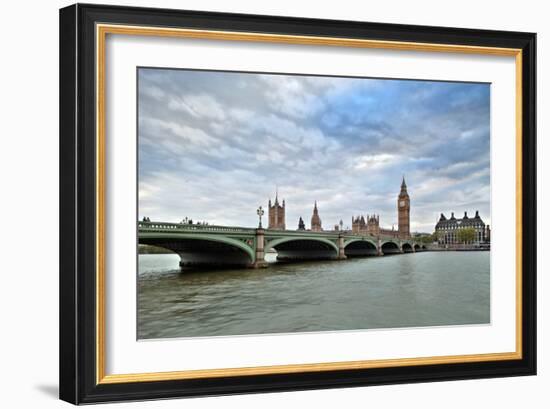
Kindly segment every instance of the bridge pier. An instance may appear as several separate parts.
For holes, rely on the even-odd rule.
[[[383,256],[384,254],[382,250],[382,245],[380,237],[378,237],[377,242],[377,256]]]
[[[344,237],[340,235],[339,234],[338,241],[338,260],[342,260],[347,258],[347,256],[345,254],[345,250]]]
[[[255,239],[256,243],[255,258],[254,262],[249,267],[256,268],[264,268],[268,266],[268,264],[265,260],[265,233],[264,229],[258,228],[256,231]]]

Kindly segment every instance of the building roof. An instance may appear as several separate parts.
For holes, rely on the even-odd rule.
[[[469,218],[466,211],[464,212],[464,216],[459,219],[455,218],[453,211],[451,214],[451,216],[448,220],[442,212],[440,217],[435,227],[437,229],[447,229],[454,226],[467,227],[485,226],[485,224],[479,215],[479,211],[476,210],[476,214],[474,218]]]

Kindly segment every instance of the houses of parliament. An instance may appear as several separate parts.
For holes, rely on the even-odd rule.
[[[354,234],[383,235],[387,235],[399,238],[410,238],[410,199],[407,190],[407,185],[403,176],[401,187],[397,199],[398,229],[385,229],[380,227],[380,219],[379,215],[365,215],[352,216],[352,225],[351,232]],[[286,230],[285,214],[286,210],[285,200],[279,201],[277,191],[273,204],[270,198],[268,205],[268,228],[275,230]],[[324,231],[317,204],[315,200],[311,218],[310,231]],[[343,231],[343,221],[341,221],[332,228],[328,230],[337,231]],[[297,230],[307,230],[304,221],[300,216]]]

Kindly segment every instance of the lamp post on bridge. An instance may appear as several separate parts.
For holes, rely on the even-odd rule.
[[[264,214],[265,213],[262,207],[260,206],[257,210],[257,214],[259,217],[259,229],[262,229],[262,217]]]
[[[257,214],[259,218],[259,224],[258,228],[255,233],[255,259],[253,263],[252,262],[252,267],[257,268],[263,268],[268,266],[265,260],[265,240],[264,231],[262,227],[262,217],[264,214],[264,209],[260,206],[257,210]]]

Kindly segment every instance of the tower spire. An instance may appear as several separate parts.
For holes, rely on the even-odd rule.
[[[407,187],[405,180],[405,178],[403,174],[402,181],[402,182],[400,190],[400,196],[403,197],[408,196]]]

